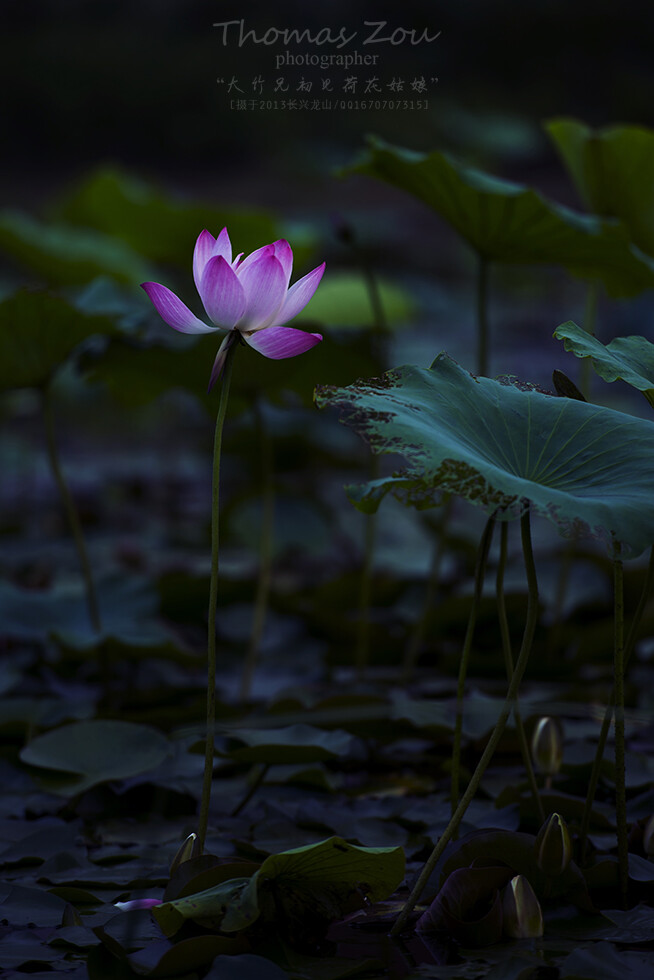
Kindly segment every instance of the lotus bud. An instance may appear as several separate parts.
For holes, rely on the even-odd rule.
[[[646,854],[651,857],[654,856],[654,815],[649,818],[646,824],[643,833],[643,848]]]
[[[522,875],[517,875],[511,879],[504,892],[503,901],[503,931],[508,937],[518,939],[539,937],[543,935],[544,927],[541,906],[527,878]]]
[[[558,813],[552,813],[542,826],[536,838],[534,849],[537,864],[540,870],[550,877],[556,877],[563,873],[569,865],[572,858],[572,844],[570,834],[566,822]]]
[[[182,843],[174,856],[170,866],[171,877],[181,864],[194,857],[198,856],[200,852],[198,840],[196,833],[191,833]]]
[[[113,903],[114,907],[115,907],[122,911],[146,910],[163,904],[162,900],[151,898],[143,898]]]
[[[563,740],[562,733],[559,723],[551,717],[543,717],[538,722],[533,734],[531,744],[532,756],[538,768],[548,777],[555,775],[560,769],[563,751]]]

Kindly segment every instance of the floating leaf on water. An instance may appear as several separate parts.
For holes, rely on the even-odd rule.
[[[229,749],[227,754],[237,762],[277,764],[305,763],[345,757],[351,753],[356,740],[347,732],[340,730],[327,731],[305,724],[296,724],[286,728],[272,729],[242,729],[229,731],[229,738],[241,743]]]
[[[21,750],[20,757],[24,763],[57,773],[57,777],[43,775],[40,780],[46,789],[63,796],[72,796],[100,783],[116,779],[122,779],[157,768],[169,753],[169,742],[165,736],[150,726],[121,721],[93,720],[70,724],[36,737]]]
[[[365,848],[352,845],[337,836],[327,840],[269,856],[251,878],[232,879],[206,890],[160,906],[153,910],[153,914],[168,937],[175,934],[186,919],[193,919],[212,928],[232,933],[245,929],[261,916],[268,924],[277,923],[293,939],[306,939],[316,931],[321,934],[329,922],[363,905],[365,899],[374,903],[389,897],[401,882],[404,875],[404,852],[398,847]]]

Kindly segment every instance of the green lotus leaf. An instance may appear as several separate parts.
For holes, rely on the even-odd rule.
[[[276,222],[269,213],[253,209],[224,208],[202,202],[177,200],[151,184],[129,173],[113,168],[100,168],[82,180],[56,205],[55,212],[58,219],[74,225],[86,226],[124,242],[135,251],[158,263],[173,264],[190,270],[195,241],[202,230],[207,227],[215,236],[226,225],[236,249],[248,253],[280,236]],[[309,249],[296,248],[294,239],[294,256],[297,267]]]
[[[573,352],[579,358],[591,357],[594,370],[607,382],[622,380],[641,391],[654,408],[654,345],[644,337],[639,336],[617,337],[607,345],[603,344],[572,321],[568,321],[558,327],[553,336],[564,341],[565,350]]]
[[[47,590],[26,589],[7,581],[0,582],[0,617],[5,635],[20,641],[44,643],[53,636],[71,650],[89,651],[104,642],[109,648],[116,643],[123,648],[128,647],[131,655],[152,656],[155,649],[159,655],[175,656],[175,651],[184,658],[172,635],[160,621],[158,595],[151,582],[141,577],[116,573],[98,578],[97,587],[102,629],[98,634],[90,622],[85,590],[80,580],[56,582]]]
[[[529,386],[473,377],[442,352],[428,370],[408,365],[386,373],[383,377],[341,388],[321,386],[316,389],[317,405],[341,408],[343,421],[364,436],[375,453],[399,453],[408,463],[406,470],[348,490],[355,506],[372,513],[389,491],[417,507],[434,506],[447,493],[456,493],[504,521],[521,514],[527,504],[556,524],[560,532],[566,535],[583,531],[602,538],[624,557],[638,555],[654,541],[654,424],[622,413],[571,399],[553,397]]]
[[[66,725],[36,737],[21,750],[20,757],[23,762],[53,772],[39,778],[44,788],[63,796],[73,796],[95,785],[111,780],[127,778],[156,768],[166,759],[170,749],[168,738],[150,726],[121,721],[89,720]]]
[[[311,725],[297,724],[285,728],[273,729],[240,729],[228,732],[231,739],[238,743],[225,754],[239,762],[275,764],[304,763],[341,758],[351,752],[355,740],[349,733],[342,730],[324,731]]]
[[[381,179],[412,194],[430,206],[460,234],[476,252],[490,260],[507,263],[563,265],[571,273],[582,278],[601,278],[610,294],[616,296],[630,296],[654,286],[654,262],[633,244],[626,228],[618,222],[580,214],[551,201],[526,186],[496,178],[482,171],[463,165],[445,152],[423,154],[392,146],[377,138],[371,138],[366,157],[344,172],[363,174]]]
[[[40,387],[46,385],[56,371],[79,345],[93,335],[116,333],[112,321],[106,317],[84,313],[62,298],[45,293],[21,290],[0,302],[0,390],[27,387]]]
[[[49,284],[67,285],[84,283],[104,274],[134,285],[152,278],[152,270],[144,258],[124,242],[94,229],[76,227],[66,224],[45,224],[24,213],[14,210],[0,211],[0,250],[38,274]]]
[[[634,243],[647,254],[654,254],[654,131],[638,126],[613,126],[600,130],[594,130],[577,120],[562,118],[549,121],[545,127],[565,165],[585,206],[593,213],[620,219],[627,228]]]
[[[177,932],[187,918],[228,933],[237,932],[249,926],[261,916],[269,923],[284,921],[286,927],[302,920],[309,930],[319,921],[330,921],[364,904],[364,896],[371,902],[381,901],[391,895],[402,881],[405,867],[404,853],[400,847],[382,847],[370,848],[353,845],[337,836],[318,843],[293,849],[268,857],[252,877],[233,879],[201,892],[156,907],[152,911],[163,931],[170,936]]]

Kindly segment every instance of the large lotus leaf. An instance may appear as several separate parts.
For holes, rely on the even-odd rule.
[[[249,252],[281,236],[275,222],[270,213],[252,209],[225,208],[200,202],[176,200],[134,175],[112,168],[101,168],[82,180],[58,205],[56,213],[59,218],[76,225],[85,225],[122,240],[139,253],[158,263],[171,263],[190,269],[194,245],[198,235],[206,227],[216,236],[222,227],[227,226],[232,241],[237,251]],[[306,257],[306,249],[294,247],[296,268]]]
[[[63,299],[46,293],[21,290],[0,302],[0,389],[44,386],[70,355],[83,341],[96,334],[110,334],[116,332],[112,321],[106,317],[83,312]]]
[[[362,510],[372,512],[389,490],[418,507],[434,505],[447,493],[459,494],[504,521],[520,514],[528,502],[535,511],[555,522],[562,533],[569,534],[582,530],[620,544],[622,557],[638,555],[654,541],[654,424],[613,410],[570,399],[554,397],[523,386],[472,376],[445,354],[440,354],[428,370],[406,365],[369,381],[361,381],[344,389],[322,386],[315,390],[318,405],[342,408],[342,420],[363,435],[376,453],[398,453],[408,461],[407,470],[351,490],[351,499]]]
[[[320,842],[269,856],[251,878],[233,879],[201,892],[153,908],[153,914],[166,935],[174,935],[188,918],[228,933],[246,928],[261,916],[269,922],[283,922],[286,926],[301,919],[309,929],[313,922],[333,920],[364,904],[366,898],[372,902],[380,901],[390,896],[402,881],[405,867],[404,853],[400,847],[365,848],[350,844],[338,836]]]
[[[634,243],[645,252],[654,256],[654,131],[636,126],[613,126],[597,131],[574,119],[554,119],[545,126],[572,178],[577,190],[588,209],[597,214],[619,218],[628,229]]]
[[[64,285],[85,283],[101,275],[108,275],[133,285],[153,278],[153,271],[143,257],[122,241],[96,230],[61,224],[46,225],[23,213],[13,210],[0,211],[0,250],[37,273],[49,284]]]
[[[643,392],[650,403],[654,408],[654,345],[644,337],[639,336],[617,337],[607,345],[603,344],[572,321],[568,321],[558,327],[553,336],[564,341],[565,350],[573,352],[579,358],[591,357],[594,370],[607,382],[622,380]]]
[[[526,186],[500,179],[461,164],[446,153],[421,154],[392,146],[379,139],[371,139],[367,156],[347,171],[377,177],[416,196],[435,210],[480,254],[494,261],[523,264],[559,264],[575,275],[584,278],[601,278],[610,294],[616,296],[629,296],[654,286],[654,262],[631,242],[627,229],[618,222],[583,215],[550,201]]]
[[[39,777],[43,787],[62,796],[73,796],[102,782],[130,777],[154,769],[160,765],[171,751],[168,739],[161,733],[149,726],[120,721],[92,720],[70,724],[36,737],[21,750],[20,757],[23,762],[46,770],[53,770],[53,775]]]

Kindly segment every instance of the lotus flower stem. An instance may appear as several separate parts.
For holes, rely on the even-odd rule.
[[[610,695],[601,728],[590,778],[584,810],[581,823],[578,846],[579,861],[583,862],[585,854],[588,833],[593,804],[598,783],[603,755],[610,728],[615,700],[615,688],[613,688]],[[654,546],[650,551],[650,558],[640,598],[631,623],[628,636],[624,648],[624,662],[625,670],[635,646],[636,637],[644,611],[654,583]]]
[[[529,657],[537,624],[539,603],[537,579],[531,540],[529,510],[521,518],[521,534],[528,586],[528,604],[526,620],[520,652],[500,715],[484,751],[456,810],[426,863],[411,894],[391,931],[392,937],[401,932],[420,897],[437,863],[454,834],[477,791],[483,775],[500,741],[510,714],[513,708]]]
[[[496,576],[496,597],[502,645],[508,682],[510,682],[514,668],[504,591],[504,573],[506,565],[507,555],[508,522],[501,522],[500,553]],[[545,820],[545,814],[532,763],[531,755],[519,707],[517,696],[514,708],[514,715],[517,735],[529,785],[541,825]]]
[[[258,661],[262,634],[268,608],[272,573],[273,536],[274,526],[274,504],[273,455],[272,440],[265,421],[260,402],[256,400],[255,405],[255,416],[261,451],[262,473],[262,496],[263,502],[260,537],[259,570],[254,608],[252,629],[241,682],[241,699],[245,701],[249,698],[255,669]]]
[[[93,630],[98,634],[101,630],[101,622],[97,597],[90,564],[81,525],[75,504],[62,471],[55,434],[55,426],[51,392],[49,386],[42,389],[42,410],[44,419],[48,457],[52,473],[54,477],[75,544],[85,587],[89,617]]]
[[[474,590],[460,662],[457,686],[455,730],[452,757],[451,794],[451,807],[452,815],[456,812],[459,801],[460,777],[460,764],[462,733],[463,701],[465,689],[465,684],[475,627],[481,599],[489,550],[495,526],[495,517],[489,517],[479,542],[474,573]]]
[[[620,888],[623,906],[626,907],[628,883],[628,848],[625,773],[625,750],[624,685],[625,663],[624,634],[624,607],[623,566],[622,559],[614,559],[614,677],[615,699],[615,781],[618,854]]]
[[[402,678],[405,683],[411,679],[426,633],[427,622],[432,609],[440,581],[440,572],[445,551],[446,537],[446,530],[452,511],[454,497],[448,494],[442,508],[441,518],[436,533],[436,539],[433,547],[432,560],[427,582],[421,613],[407,641],[404,653]]]
[[[478,252],[477,289],[477,371],[480,376],[487,376],[488,366],[489,329],[488,324],[488,284],[489,260],[482,254]]]
[[[223,431],[228,401],[234,355],[237,345],[233,343],[226,352],[220,398],[215,428],[213,458],[211,562],[211,573],[208,618],[207,702],[205,754],[205,760],[198,828],[198,853],[203,854],[207,830],[213,774],[216,685],[216,623],[218,588],[219,554],[219,500],[221,455]]]

